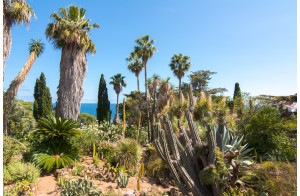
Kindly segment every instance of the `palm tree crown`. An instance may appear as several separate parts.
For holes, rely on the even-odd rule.
[[[95,28],[99,28],[99,25],[95,23],[96,24],[90,25],[89,23],[91,19],[86,20],[85,16],[86,9],[77,7],[78,6],[69,5],[67,10],[63,7],[59,9],[59,13],[55,12],[49,18],[53,18],[55,22],[49,23],[46,29],[46,35],[48,39],[53,40],[53,44],[57,47],[60,48],[64,46],[76,46],[80,48],[85,52],[88,52],[93,54],[96,52],[94,43],[89,38],[89,31]]]
[[[112,81],[108,84],[112,84],[114,87],[115,92],[118,94],[122,91],[122,87],[126,87],[127,84],[126,84],[124,80],[125,76],[122,76],[121,74],[117,74],[112,77],[111,78]]]
[[[38,56],[43,53],[45,46],[45,44],[41,42],[41,40],[39,37],[37,40],[31,39],[30,43],[29,44],[29,50],[31,54],[32,52],[35,53],[36,57],[40,57]]]
[[[175,76],[176,75],[180,80],[184,75],[187,70],[188,71],[191,65],[190,61],[189,63],[190,57],[188,56],[184,56],[180,53],[179,55],[174,54],[174,55],[171,59],[171,63],[169,65]]]
[[[27,24],[28,27],[29,25],[31,16],[35,16],[35,14],[32,8],[27,4],[25,0],[4,0],[3,3],[3,11],[6,16],[9,21],[10,19],[11,24],[16,23],[14,24],[19,24],[19,23],[23,24]]]
[[[140,59],[141,58],[144,64],[144,67],[147,62],[153,55],[153,53],[157,51],[157,50],[153,45],[153,43],[156,41],[152,39],[152,40],[149,41],[149,35],[144,35],[139,39],[135,40],[135,41],[137,44],[137,46],[135,46],[134,51],[137,55]]]
[[[139,59],[137,54],[133,52],[130,52],[130,57],[126,58],[126,61],[131,63],[128,64],[128,69],[136,75],[137,78],[142,70],[143,66],[143,65],[141,61]]]

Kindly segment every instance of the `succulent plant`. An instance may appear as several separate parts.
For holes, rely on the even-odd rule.
[[[83,178],[73,182],[68,182],[67,185],[62,187],[62,189],[61,196],[84,196],[82,195],[89,196],[99,196],[101,193],[101,191],[96,191],[96,190],[93,184],[89,180],[85,175],[84,181]]]
[[[119,175],[117,179],[117,183],[120,188],[126,188],[127,184],[128,184],[128,180],[129,180],[127,176],[123,174],[122,170],[119,170]]]

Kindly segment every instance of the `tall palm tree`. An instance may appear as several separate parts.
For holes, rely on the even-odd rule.
[[[116,113],[114,118],[113,121],[114,124],[118,124],[120,123],[119,114],[119,102],[118,104],[119,99],[119,95],[122,90],[122,87],[126,87],[126,84],[124,80],[125,76],[120,75],[122,74],[117,74],[112,77],[111,78],[111,82],[108,84],[112,84],[115,91],[117,95],[117,100]]]
[[[169,65],[174,74],[179,80],[179,99],[181,99],[181,95],[180,97],[181,91],[181,80],[183,76],[184,78],[185,72],[187,72],[188,71],[191,65],[190,61],[189,63],[190,57],[188,56],[183,56],[180,52],[179,55],[174,54],[174,55],[171,59],[171,63]]]
[[[19,23],[23,24],[27,24],[27,28],[29,25],[31,16],[34,16],[35,14],[32,8],[27,4],[25,0],[3,0],[3,81],[4,79],[4,72],[6,63],[5,63],[10,53],[11,46],[12,40],[11,35],[11,31],[13,24],[17,24],[18,25]]]
[[[140,91],[139,86],[139,75],[142,70],[143,66],[143,64],[139,59],[136,53],[132,52],[130,52],[130,57],[126,58],[126,61],[131,63],[128,64],[128,69],[133,73],[134,73],[137,78],[137,85],[138,91]]]
[[[99,28],[98,24],[89,25],[90,19],[86,19],[86,9],[71,5],[66,8],[59,8],[59,12],[54,12],[50,17],[55,21],[48,24],[45,32],[48,39],[53,41],[54,46],[62,49],[60,65],[60,76],[58,92],[57,91],[58,96],[55,115],[58,117],[76,120],[80,111],[80,103],[83,96],[83,81],[84,81],[87,68],[87,64],[86,53],[94,54],[96,52],[94,43],[92,41],[89,37],[89,32],[94,28]]]
[[[11,83],[4,96],[4,106],[5,110],[4,115],[4,130],[7,136],[7,125],[8,119],[6,114],[10,112],[13,98],[14,98],[19,88],[25,79],[31,68],[37,57],[41,55],[43,53],[44,49],[44,43],[42,43],[40,39],[35,40],[31,39],[31,41],[29,44],[29,49],[30,53],[28,58],[25,64],[19,73],[14,79]]]
[[[145,93],[146,101],[148,100],[147,87],[148,89],[147,78],[147,63],[150,58],[152,58],[154,52],[158,51],[157,50],[153,45],[153,43],[156,41],[152,39],[152,40],[149,39],[149,35],[144,35],[139,39],[135,40],[135,41],[137,44],[138,45],[134,47],[134,53],[136,53],[138,57],[142,60],[143,66],[145,69]],[[147,112],[148,136],[149,141],[150,139],[150,127],[149,108],[149,104],[147,104]],[[153,130],[152,131],[153,133]]]

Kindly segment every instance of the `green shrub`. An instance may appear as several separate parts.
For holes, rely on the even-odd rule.
[[[97,119],[96,118],[96,117],[87,113],[80,113],[78,116],[77,122],[81,123],[79,124],[90,125],[95,125]]]
[[[19,162],[14,162],[10,164],[6,167],[4,167],[4,181],[6,184],[18,182],[23,181],[27,181],[35,183],[38,178],[39,178],[40,174],[40,170],[37,168],[31,163],[25,163],[18,161]]]
[[[21,145],[16,142],[9,137],[4,137],[3,140],[3,164],[6,165],[14,159],[16,158],[16,156],[21,154],[24,150]]]
[[[210,165],[206,167],[199,173],[199,176],[202,182],[206,185],[210,185],[214,183],[219,181],[220,179],[220,177],[215,166],[214,165]]]
[[[142,154],[142,149],[140,145],[134,140],[130,139],[123,139],[118,142],[115,151],[115,156],[114,158],[116,162],[120,165],[123,165],[127,167],[128,168],[132,168],[136,167],[137,163],[141,160]]]
[[[102,141],[104,142],[101,142],[98,144],[97,151],[101,159],[106,158],[109,156],[112,156],[114,152],[115,147],[112,144],[112,143],[106,141]]]
[[[7,196],[14,196],[19,195],[17,196],[21,195],[32,196],[34,195],[34,191],[32,189],[32,187],[31,187],[29,182],[27,181],[22,181],[17,183],[12,186],[6,187],[4,190],[4,195]]]

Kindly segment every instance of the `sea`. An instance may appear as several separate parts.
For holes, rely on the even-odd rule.
[[[96,109],[97,107],[97,103],[81,103],[80,113],[87,113],[96,117],[97,117]],[[112,112],[111,117],[111,121],[114,117],[116,112],[116,104],[110,104],[110,109]],[[55,107],[56,103],[53,103],[53,107]]]

